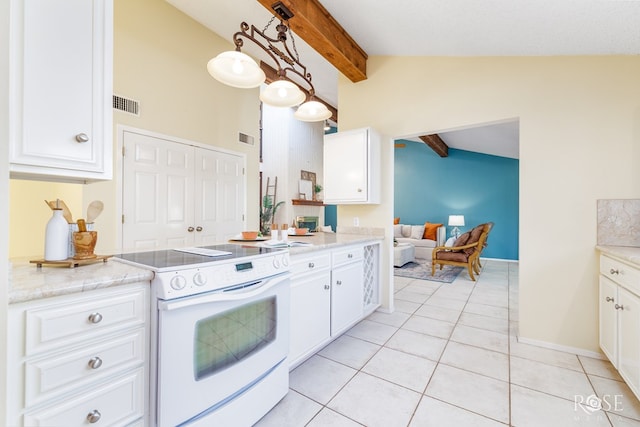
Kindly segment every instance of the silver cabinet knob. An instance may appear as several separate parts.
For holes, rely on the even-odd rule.
[[[101,322],[103,318],[103,316],[98,312],[97,312],[89,315],[88,319],[91,323],[96,324]]]
[[[197,232],[201,232],[203,229],[203,227],[199,226],[197,226],[196,229]]]
[[[348,256],[348,258],[351,258],[349,259],[353,258],[353,254],[349,253]]]
[[[363,191],[360,187],[359,189],[358,187],[357,192],[361,193]]]
[[[79,143],[85,143],[89,141],[89,139],[88,135],[84,133],[80,133],[75,136],[76,141]]]
[[[187,231],[189,232],[193,232],[195,230],[194,227],[190,226],[191,227],[188,227]]]
[[[624,310],[624,307],[621,305],[615,304],[614,306],[616,310]]]
[[[328,285],[324,285],[324,289],[327,290],[331,289],[330,288],[330,286]]]
[[[103,363],[102,359],[101,358],[96,356],[96,357],[91,358],[88,363],[88,366],[92,369],[97,369],[101,367]]]
[[[606,298],[606,302],[613,302],[614,300],[614,298],[610,297],[607,296]]]
[[[314,268],[315,266],[316,265],[312,262],[311,261],[308,265],[309,268]]]
[[[619,274],[619,270],[617,269],[612,269],[614,268],[610,269],[610,274],[614,275],[615,274]]]
[[[101,417],[101,413],[97,410],[93,410],[88,414],[86,418],[89,423],[95,423],[99,421]]]
[[[342,285],[342,281],[339,280],[337,281],[336,282],[337,285]]]

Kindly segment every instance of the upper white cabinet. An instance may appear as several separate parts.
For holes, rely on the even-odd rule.
[[[11,0],[10,89],[10,169],[12,177],[71,182],[83,182],[112,179],[112,98],[113,0]]]
[[[324,144],[324,200],[326,204],[380,204],[380,137],[372,128],[363,128],[354,130],[325,135]]]

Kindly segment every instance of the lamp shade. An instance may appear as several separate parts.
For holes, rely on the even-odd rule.
[[[464,216],[465,215],[449,215],[448,224],[450,226],[454,226],[456,227],[465,225]]]
[[[261,92],[260,97],[261,101],[269,105],[276,107],[292,107],[301,104],[307,98],[299,87],[293,83],[287,80],[276,80],[265,87],[265,89]]]
[[[295,118],[302,121],[311,122],[323,121],[329,118],[332,114],[324,104],[314,100],[303,103],[297,110],[294,114]]]
[[[240,88],[254,88],[260,86],[265,80],[266,76],[257,63],[250,56],[238,51],[227,51],[220,54],[208,62],[207,67],[208,72],[217,80],[229,86]]]

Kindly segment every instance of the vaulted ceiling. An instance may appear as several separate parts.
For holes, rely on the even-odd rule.
[[[368,55],[413,56],[528,56],[640,54],[640,1],[634,0],[453,0],[401,0],[394,2],[375,0],[282,0],[286,4],[292,2],[306,8],[306,3],[319,3]],[[263,5],[271,4],[270,0],[165,0],[230,42],[243,20],[262,29],[273,15]],[[308,35],[299,30],[295,37],[301,60],[312,74],[314,86],[319,97],[337,107],[337,78],[339,70],[303,41]],[[262,54],[259,49],[251,49],[248,43],[245,52],[258,57]],[[456,131],[455,138],[462,138],[471,130]],[[494,129],[505,134],[504,123]]]

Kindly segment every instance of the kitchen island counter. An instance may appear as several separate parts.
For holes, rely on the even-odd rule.
[[[59,266],[45,266],[38,268],[27,259],[11,259],[8,293],[9,303],[12,304],[45,298],[82,292],[139,282],[150,282],[154,275],[152,271],[125,264],[114,260],[70,268]]]
[[[308,243],[311,245],[295,246],[291,246],[289,249],[290,254],[293,255],[327,249],[333,249],[342,246],[354,244],[363,244],[371,242],[378,242],[384,239],[383,235],[378,235],[373,232],[365,232],[359,234],[351,233],[332,233],[318,232],[314,233],[310,236],[288,236],[289,242],[295,242]]]

